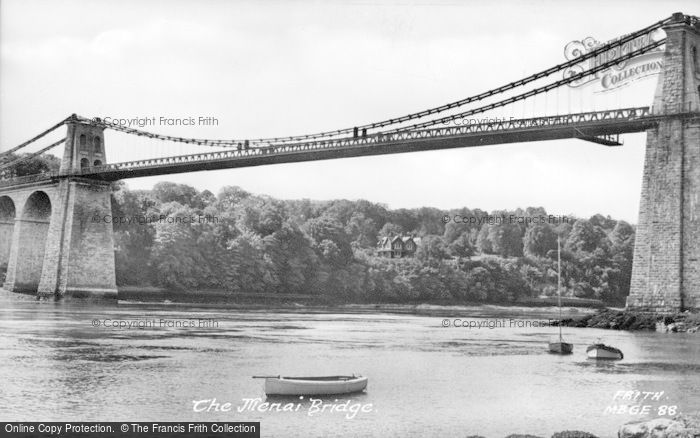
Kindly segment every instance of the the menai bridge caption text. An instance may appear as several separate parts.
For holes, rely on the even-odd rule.
[[[100,437],[104,438],[115,437],[137,437],[146,438],[187,437],[197,438],[212,437],[260,438],[260,422],[190,422],[89,422],[4,422],[0,429],[0,438],[20,437],[24,438],[31,437]]]

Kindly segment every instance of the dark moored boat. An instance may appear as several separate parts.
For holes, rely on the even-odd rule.
[[[559,341],[549,341],[549,349],[550,353],[563,354],[571,354],[573,351],[573,344],[564,342],[560,339]]]
[[[562,331],[561,296],[561,267],[560,246],[559,237],[557,241],[558,245],[558,296],[559,318],[559,336],[558,340],[552,341],[549,342],[549,349],[550,353],[561,354],[571,354],[573,351],[573,344],[569,343],[563,341],[562,335]]]

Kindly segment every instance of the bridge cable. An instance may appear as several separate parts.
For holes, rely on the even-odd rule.
[[[531,97],[541,93],[545,93],[555,88],[560,92],[560,86],[605,69],[659,46],[665,42],[665,38],[642,48],[588,70],[573,75],[569,77],[548,85],[496,103],[459,114],[449,116],[400,129],[373,134],[372,137],[379,137],[378,140],[384,140],[384,135],[397,132],[410,131],[418,127],[426,127],[468,115],[483,112]],[[184,139],[167,136],[161,136],[140,131],[140,135],[146,135],[157,138],[188,142],[217,143],[216,145],[221,146],[231,141],[221,140],[208,140]],[[52,127],[30,140],[8,151],[0,153],[0,158],[24,147],[56,129],[67,122],[69,118]],[[22,157],[0,166],[0,171],[18,163],[32,158],[66,141],[63,139],[31,155]],[[632,35],[648,32],[650,29],[657,28],[669,21],[669,18],[623,38],[629,40]],[[623,43],[622,38],[616,42],[607,44],[598,49],[606,49]],[[291,137],[278,137],[277,139],[313,138],[316,134],[303,136]],[[576,65],[591,55],[589,54],[574,60]],[[332,131],[333,133],[341,132],[348,133],[351,129]],[[103,124],[112,129],[113,125]],[[89,119],[80,118],[85,122]],[[272,139],[258,139],[268,141]],[[118,165],[127,163],[114,163]],[[697,21],[697,17],[693,17]]]
[[[13,153],[25,147],[48,134],[53,131],[65,124],[71,117],[65,119],[31,139],[7,151],[0,152],[0,158],[9,156],[9,154]],[[4,158],[3,161],[6,159],[8,158]]]
[[[467,111],[400,128],[380,132],[378,135],[402,132],[429,127],[441,123],[445,124],[456,119],[475,114],[481,113],[519,101],[551,90],[570,83],[587,76],[609,68],[624,61],[644,53],[665,43],[666,39],[664,38],[634,51],[616,58],[585,71],[574,74],[566,78],[512,97],[507,99]]]
[[[457,118],[479,113],[520,101],[539,94],[550,91],[561,86],[608,68],[621,62],[646,52],[665,43],[665,38],[644,47],[585,71],[577,73],[547,85],[507,99],[461,113],[413,125],[409,128],[404,128],[376,133],[366,136],[375,142],[390,141],[394,140],[393,135],[418,132],[418,128],[425,128],[436,124],[448,122]],[[342,143],[354,139],[352,136],[338,139],[332,139],[276,145],[282,148],[294,147],[308,145],[317,145],[321,143],[331,144],[336,141]],[[129,162],[113,163],[105,166],[111,170],[117,169],[137,163],[144,164],[153,160],[138,160]],[[217,152],[213,153],[201,153],[168,158],[181,158],[204,157],[210,155],[226,154],[226,152]],[[270,148],[260,148],[269,154]],[[274,145],[271,152],[274,152]]]
[[[607,43],[581,56],[497,88],[457,101],[429,109],[399,117],[355,127],[304,135],[281,137],[260,138],[248,140],[221,140],[186,138],[156,134],[95,119],[79,118],[83,122],[130,134],[162,140],[216,147],[234,147],[246,144],[265,145],[294,142],[330,137],[351,133],[356,130],[361,131],[394,125],[408,121],[425,117],[449,110],[505,92],[551,75],[559,71],[575,66],[586,60],[602,54],[613,48],[624,44],[661,27],[673,19],[667,18],[616,40]]]
[[[65,137],[48,146],[40,150],[33,153],[21,156],[14,160],[7,163],[3,163],[0,167],[0,171],[7,169],[13,166],[22,162],[27,161],[55,147],[65,142],[66,141]]]

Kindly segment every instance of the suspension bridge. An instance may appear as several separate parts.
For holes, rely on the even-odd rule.
[[[576,58],[496,88],[434,108],[376,122],[329,131],[284,137],[225,139],[200,139],[163,135],[96,118],[87,118],[74,114],[23,143],[0,153],[0,266],[7,264],[4,290],[34,293],[41,297],[86,296],[116,297],[112,224],[89,221],[92,217],[110,215],[110,182],[139,177],[263,165],[561,139],[577,139],[611,147],[621,146],[620,134],[647,132],[646,156],[634,258],[633,276],[628,308],[665,312],[700,307],[700,96],[700,20],[694,16],[677,14],[592,49]],[[603,109],[548,115],[547,98],[565,88],[656,50],[663,51],[663,65],[652,106]],[[496,117],[481,123],[471,123],[471,116],[491,114],[531,102],[538,98],[545,98],[542,114],[529,117]],[[108,159],[105,131],[112,131],[126,137],[117,147],[109,146],[110,158],[123,152],[135,137],[169,147],[140,147],[126,159]],[[20,175],[18,170],[25,163],[62,148],[60,169]],[[56,140],[50,137],[65,125],[67,133]],[[663,30],[664,38],[648,38]]]

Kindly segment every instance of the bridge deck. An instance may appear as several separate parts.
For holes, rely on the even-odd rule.
[[[289,144],[281,144],[241,150],[232,148],[224,151],[109,164],[63,175],[52,173],[16,178],[0,181],[0,187],[33,183],[40,181],[70,177],[80,177],[108,181],[148,176],[297,162],[434,150],[560,139],[593,137],[646,131],[655,127],[660,119],[670,117],[669,115],[654,116],[649,108],[644,107],[525,119],[518,119],[488,123],[389,133],[380,133],[362,137],[354,137]],[[673,116],[688,117],[685,112]],[[699,115],[692,113],[691,118]]]

